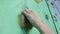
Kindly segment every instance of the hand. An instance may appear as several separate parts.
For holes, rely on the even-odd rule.
[[[25,11],[24,9],[23,15],[25,15],[31,24],[37,28],[41,33],[42,34],[54,34],[54,32],[47,26],[48,25],[44,23],[37,14],[37,13],[27,9]]]
[[[40,23],[38,22],[42,20],[40,18],[37,14],[37,13],[27,9],[25,9],[23,13],[27,18],[33,26],[36,26]]]

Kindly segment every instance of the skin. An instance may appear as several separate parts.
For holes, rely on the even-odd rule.
[[[32,25],[36,27],[41,33],[42,34],[54,34],[54,32],[47,26],[48,25],[44,23],[38,15],[37,13],[27,9],[26,8],[23,12],[24,16],[25,15]]]

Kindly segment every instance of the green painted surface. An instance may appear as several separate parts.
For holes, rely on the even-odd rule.
[[[0,0],[0,34],[24,34],[25,32],[19,27],[19,25],[18,25],[18,21],[17,21],[18,15],[20,15],[22,11],[24,10],[24,1],[23,0]],[[56,34],[55,27],[54,28],[53,22],[47,6],[45,0],[43,0],[38,4],[35,2],[35,0],[27,0],[27,4],[26,4],[29,9],[35,11],[39,14],[40,18],[42,18],[43,21],[52,29]],[[33,27],[32,30],[29,31],[29,34],[40,34],[40,32],[35,28]],[[47,14],[49,18],[49,20],[48,20],[45,18],[45,15]],[[52,8],[49,8],[52,9]],[[51,7],[51,6],[50,6]],[[52,11],[53,12],[53,11]]]
[[[56,22],[54,18],[54,21],[57,28],[58,34],[60,34],[60,22],[57,18],[57,14],[56,16],[54,9],[53,11],[52,5],[48,2],[50,10],[51,10],[51,14],[56,17],[56,21],[57,20]]]

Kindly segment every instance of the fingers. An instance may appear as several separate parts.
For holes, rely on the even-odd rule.
[[[23,10],[30,14],[32,13],[32,11],[28,9]]]
[[[22,12],[24,15],[31,15],[32,12],[30,10],[26,9]]]
[[[30,14],[37,14],[37,13],[32,11],[28,9],[25,9],[26,12]]]
[[[34,12],[28,9],[26,9],[23,11],[23,15],[27,16],[31,16],[31,15],[35,16],[36,14],[36,12]]]
[[[22,11],[23,15],[28,16],[30,14],[25,11],[23,13]]]
[[[23,11],[27,11],[25,12],[30,13],[30,10],[26,9]]]

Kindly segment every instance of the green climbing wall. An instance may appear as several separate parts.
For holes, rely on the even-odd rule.
[[[16,19],[18,19],[18,15],[20,15],[22,11],[23,11],[25,6],[24,5],[24,0],[0,0],[0,34],[25,34],[24,30],[21,29],[18,24],[18,20]],[[41,17],[43,21],[56,33],[55,27],[54,26],[53,21],[50,14],[49,10],[45,1],[46,0],[41,0],[40,3],[36,3],[36,1],[34,0],[26,0],[26,4],[28,8],[29,9],[33,11],[36,11],[40,17],[40,19]],[[40,34],[40,33],[34,26],[29,32],[29,34]],[[52,7],[49,3],[49,6],[52,13],[53,11],[52,15],[54,12]],[[47,14],[48,18],[47,20],[46,16]]]

